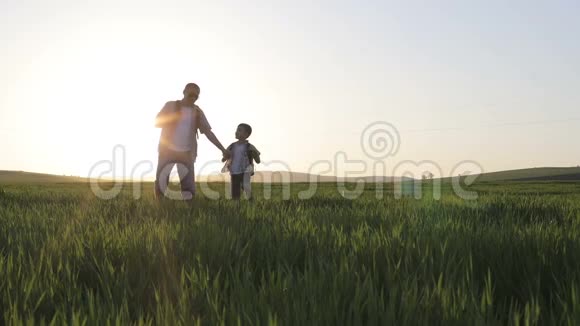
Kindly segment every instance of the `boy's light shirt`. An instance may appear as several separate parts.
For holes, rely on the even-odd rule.
[[[240,174],[244,173],[249,165],[250,165],[249,160],[246,154],[247,150],[247,143],[238,143],[233,146],[231,154],[232,155],[231,160],[231,164],[229,169],[231,174]]]
[[[221,171],[223,173],[231,172],[229,174],[254,173],[254,168],[253,164],[249,164],[249,160],[245,154],[248,141],[246,140],[243,142],[239,142],[233,143],[232,154],[230,158],[226,161]],[[253,145],[249,144],[250,147],[246,150],[253,152],[258,158],[261,154]],[[236,158],[240,159],[235,166],[234,166]],[[236,149],[239,149],[239,153],[236,153]]]

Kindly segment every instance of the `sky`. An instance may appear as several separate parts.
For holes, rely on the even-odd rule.
[[[0,170],[17,170],[69,175],[87,176],[104,162],[112,161],[115,146],[126,155],[124,161],[115,156],[115,171],[125,169],[125,176],[144,162],[156,163],[159,130],[153,127],[154,118],[165,102],[181,98],[184,84],[195,81],[202,88],[198,104],[204,111],[216,135],[225,146],[233,142],[236,126],[242,122],[251,124],[254,131],[249,140],[260,150],[264,163],[256,169],[336,174],[362,169],[364,174],[394,175],[401,163],[433,162],[437,175],[456,174],[463,161],[471,161],[484,171],[550,166],[580,166],[580,20],[576,19],[580,8],[578,1],[248,1],[80,1],[0,0]],[[202,136],[196,166],[198,174],[214,173],[222,153]],[[372,128],[379,128],[375,145],[370,148]],[[331,168],[317,171],[317,163],[327,161]],[[384,163],[384,168],[373,171],[376,162]]]

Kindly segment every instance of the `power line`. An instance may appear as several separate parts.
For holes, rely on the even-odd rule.
[[[415,129],[401,130],[400,133],[409,133],[432,132],[457,131],[462,131],[471,130],[475,128],[497,128],[515,126],[524,126],[541,125],[545,125],[580,121],[580,118],[566,118],[568,119],[548,120],[543,120],[520,122],[499,122],[488,124],[469,124],[465,127],[457,127],[437,128]]]

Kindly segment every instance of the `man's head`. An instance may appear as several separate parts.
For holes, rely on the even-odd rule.
[[[193,105],[197,100],[199,96],[200,92],[200,88],[197,84],[193,83],[188,83],[185,87],[183,91],[183,98],[182,102],[187,105]]]
[[[242,124],[239,124],[235,133],[236,140],[237,139],[242,140],[246,140],[251,134],[252,133],[252,129],[250,125],[244,123],[240,123]]]

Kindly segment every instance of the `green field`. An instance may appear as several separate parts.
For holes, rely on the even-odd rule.
[[[97,200],[86,184],[0,185],[0,302],[4,324],[104,324],[311,325],[369,324],[374,325],[524,325],[547,324],[580,325],[580,182],[522,183],[483,183],[471,188],[480,194],[477,200],[463,201],[446,186],[441,200],[432,200],[428,188],[420,201],[412,198],[395,199],[390,188],[382,200],[377,200],[372,185],[358,200],[343,200],[333,184],[322,184],[312,199],[299,200],[295,194],[306,185],[292,185],[291,200],[281,200],[281,185],[274,186],[273,199],[265,201],[257,184],[256,202],[238,205],[226,200],[211,200],[198,196],[194,205],[171,201],[159,203],[153,200],[150,183],[143,198],[134,201],[130,184],[115,200]]]

